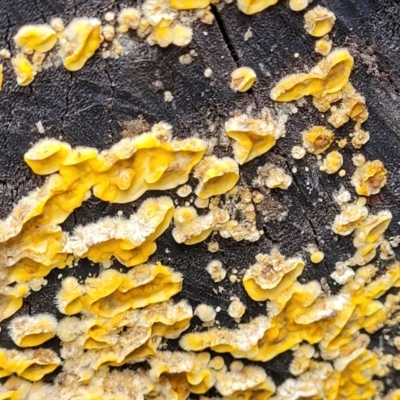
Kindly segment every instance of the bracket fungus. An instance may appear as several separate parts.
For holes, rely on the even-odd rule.
[[[385,186],[387,179],[387,175],[388,171],[384,166],[383,162],[379,160],[372,161],[368,161],[364,164],[356,169],[351,179],[351,182],[355,189],[357,193],[362,196],[368,196],[376,194],[380,192],[381,188]]]
[[[244,114],[229,119],[225,124],[226,135],[235,140],[233,148],[235,160],[241,165],[251,160],[260,155],[265,153],[273,147],[278,139],[284,135],[285,131],[283,123],[281,120],[275,121],[269,112],[267,112],[262,119],[253,119]]]
[[[278,294],[290,286],[301,273],[305,265],[303,260],[299,257],[295,257],[286,259],[277,249],[273,248],[270,254],[257,254],[256,259],[257,263],[250,267],[246,272],[243,278],[243,283],[246,291],[251,298],[257,301],[274,300]]]
[[[14,37],[14,42],[27,54],[32,54],[34,51],[42,53],[45,53],[51,50],[55,45],[57,41],[57,33],[52,28],[52,27],[46,24],[40,24],[36,25],[26,25],[20,28],[17,33]]]
[[[199,180],[199,184],[195,190],[195,192],[201,199],[205,199],[225,193],[232,189],[239,179],[239,168],[237,163],[233,159],[226,157],[220,159],[215,156],[208,156],[203,159],[196,167],[194,171],[194,177]]]
[[[285,76],[271,91],[270,96],[272,100],[280,102],[286,102],[300,99],[306,96],[311,95],[315,97],[323,97],[329,94],[339,92],[348,82],[354,62],[353,58],[347,49],[340,48],[333,51],[324,59],[319,62],[315,67],[311,69],[309,73],[302,73]]]
[[[315,37],[321,37],[327,34],[331,31],[336,20],[335,14],[323,6],[317,6],[309,11],[304,15],[305,23],[305,28],[307,32],[311,35]]]
[[[79,71],[100,46],[103,40],[101,33],[101,21],[95,18],[74,18],[60,35],[59,39],[60,43],[60,54],[65,68],[71,71]]]

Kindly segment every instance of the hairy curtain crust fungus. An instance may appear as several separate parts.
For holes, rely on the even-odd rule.
[[[280,102],[285,102],[302,99],[305,96],[311,95],[315,97],[323,97],[329,94],[338,92],[347,84],[354,62],[353,58],[350,54],[348,50],[343,47],[332,52],[324,59],[319,62],[315,67],[311,69],[309,73],[301,73],[286,76],[272,89],[270,95],[272,100]]]
[[[321,37],[327,34],[331,31],[336,20],[335,14],[326,8],[321,6],[318,6],[307,12],[304,16],[305,22],[304,27],[309,34],[316,37]]]
[[[376,194],[380,192],[381,188],[385,186],[387,179],[387,170],[384,166],[383,162],[379,160],[375,160],[373,161],[368,161],[364,164],[356,169],[351,179],[351,182],[355,189],[357,193],[362,196],[368,196]]]
[[[296,11],[301,11],[305,9],[309,4],[310,0],[290,0],[289,2],[289,6],[291,10]]]
[[[265,153],[273,147],[278,139],[285,134],[283,122],[274,120],[269,112],[266,112],[262,119],[253,119],[244,114],[229,119],[225,124],[225,131],[228,136],[236,141],[233,148],[235,160],[241,165]]]
[[[231,75],[231,86],[232,90],[241,92],[245,92],[249,90],[253,85],[256,79],[256,75],[253,69],[249,67],[241,67],[234,70]]]
[[[194,171],[194,177],[200,181],[195,191],[196,194],[202,199],[207,199],[212,196],[216,196],[225,193],[231,189],[232,189],[239,179],[239,168],[237,163],[233,159],[226,157],[220,159],[215,156],[208,156],[203,159],[196,167]]]
[[[14,42],[27,54],[31,54],[35,51],[37,52],[44,53],[50,51],[55,45],[57,41],[57,33],[52,28],[52,27],[46,24],[41,24],[37,25],[26,25],[19,29],[17,33],[14,37]]]
[[[334,133],[330,130],[324,126],[313,126],[312,128],[302,133],[303,144],[304,148],[309,152],[316,155],[320,154],[327,150],[333,142],[334,138]]]
[[[286,259],[275,247],[270,254],[258,254],[256,257],[257,263],[250,267],[246,272],[243,278],[243,283],[246,291],[253,300],[262,301],[269,299],[274,299],[277,294],[285,288],[291,285],[294,281],[301,273],[305,265],[303,260],[299,257],[290,258]]]
[[[18,85],[25,86],[29,85],[33,81],[36,74],[36,70],[30,61],[22,54],[17,54],[11,61],[17,80]]]
[[[22,283],[11,286],[4,286],[0,287],[0,321],[8,318],[21,308],[23,304],[23,298],[27,297],[30,292],[29,288],[27,284]]]
[[[239,10],[248,15],[251,15],[257,13],[266,9],[271,6],[276,4],[279,0],[237,0],[237,5],[239,9]]]
[[[92,57],[95,52],[100,46],[103,40],[101,33],[101,22],[95,18],[74,18],[61,34],[59,38],[60,44],[60,54],[65,68],[71,71],[75,71],[79,70],[84,66],[88,59]]]
[[[56,318],[49,314],[39,314],[32,316],[28,316],[28,315],[15,318],[10,322],[9,329],[10,335],[14,343],[20,347],[33,347],[41,344],[54,337],[56,333],[57,323]]]

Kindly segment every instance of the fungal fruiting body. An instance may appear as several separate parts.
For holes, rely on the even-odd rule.
[[[34,316],[22,316],[13,319],[9,327],[10,335],[15,344],[21,347],[33,347],[41,344],[54,337],[56,333],[57,321],[51,314],[39,314]]]
[[[228,136],[235,140],[234,149],[235,160],[241,165],[268,151],[285,132],[283,122],[274,120],[270,114],[271,113],[266,113],[263,119],[254,119],[250,118],[245,114],[229,119],[225,124],[225,131]]]
[[[251,15],[257,13],[266,9],[271,6],[276,4],[279,0],[238,0],[237,3],[239,10],[248,15]]]
[[[196,167],[194,173],[194,177],[198,179],[199,183],[195,191],[198,196],[203,199],[222,194],[232,189],[239,179],[239,167],[235,160],[227,157],[220,159],[214,156],[207,156]]]
[[[318,6],[307,12],[304,16],[305,22],[305,28],[308,33],[313,36],[317,37],[321,37],[330,32],[332,29],[336,19],[334,13],[327,9],[321,6]]]
[[[315,46],[315,51],[320,54],[324,56],[326,56],[330,53],[332,46],[332,41],[330,40],[329,39],[327,34],[325,39],[325,37],[324,37],[316,41]]]
[[[385,186],[387,179],[387,171],[382,161],[378,160],[364,162],[366,163],[359,167],[358,167],[354,173],[351,180],[352,185],[355,187],[357,194],[364,196],[368,196],[376,194],[380,192],[381,188]]]
[[[353,58],[350,54],[348,50],[343,47],[332,52],[324,59],[319,62],[315,67],[311,69],[309,73],[300,73],[287,76],[280,81],[271,91],[270,95],[273,101],[287,102],[300,99],[305,96],[311,95],[315,97],[323,97],[329,94],[338,92],[345,86],[349,79],[354,62]]]
[[[19,29],[17,33],[14,37],[14,41],[26,54],[30,54],[34,52],[34,51],[38,52],[43,53],[50,51],[55,45],[57,41],[57,35],[50,25],[42,24],[40,25],[26,25]]]
[[[173,8],[179,10],[202,9],[208,7],[210,3],[210,0],[170,0],[170,3]]]
[[[289,2],[289,6],[291,10],[296,11],[301,11],[305,9],[308,5],[310,1],[308,0],[290,0]]]
[[[343,164],[343,158],[341,154],[337,151],[331,151],[333,152],[329,152],[323,162],[323,166],[320,169],[324,171],[329,174],[333,174],[339,171]]]
[[[312,128],[302,133],[303,147],[309,152],[313,154],[317,155],[323,152],[329,148],[332,143],[334,139],[334,133],[330,130],[324,126],[313,126]]]
[[[17,80],[18,85],[23,86],[27,86],[33,81],[36,74],[36,70],[30,61],[22,54],[17,54],[11,61]]]
[[[248,91],[253,85],[256,79],[256,75],[254,70],[248,67],[241,67],[234,70],[231,75],[231,87],[234,91],[238,91],[243,92]]]
[[[86,18],[74,18],[60,35],[60,54],[66,69],[70,71],[75,71],[79,70],[84,66],[88,59],[92,57],[95,52],[100,46],[102,42],[101,29],[101,24],[99,20],[94,18],[90,19]]]

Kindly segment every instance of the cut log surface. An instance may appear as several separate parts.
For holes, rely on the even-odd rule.
[[[69,72],[61,66],[49,68],[38,73],[33,83],[25,87],[18,86],[10,62],[4,62],[4,80],[0,98],[0,217],[5,218],[21,198],[44,182],[44,178],[34,174],[23,161],[23,156],[32,145],[45,136],[60,139],[74,146],[91,146],[103,150],[120,141],[124,123],[140,118],[151,125],[164,120],[172,125],[174,137],[183,138],[195,136],[208,140],[217,139],[214,154],[218,156],[232,156],[232,147],[222,139],[225,120],[238,113],[260,114],[263,108],[277,109],[277,104],[270,99],[270,91],[285,75],[308,70],[322,58],[314,50],[315,40],[303,28],[304,14],[291,11],[285,1],[281,0],[278,4],[260,13],[250,16],[241,13],[234,4],[211,7],[216,16],[212,26],[195,21],[193,40],[187,47],[180,48],[173,46],[163,49],[138,39],[135,33],[129,33],[121,42],[125,50],[119,59],[104,59],[98,51],[79,72]],[[331,37],[334,47],[347,47],[356,61],[350,80],[356,90],[365,96],[370,116],[363,126],[370,134],[370,141],[359,151],[348,145],[343,150],[345,177],[320,172],[315,156],[294,160],[290,154],[292,147],[301,144],[301,132],[313,125],[325,124],[327,116],[317,112],[309,99],[287,120],[286,133],[269,152],[240,167],[240,185],[250,188],[259,168],[267,162],[282,166],[294,181],[288,190],[272,190],[259,208],[257,226],[263,233],[257,242],[236,241],[215,236],[221,250],[214,254],[207,250],[208,241],[193,246],[179,245],[173,240],[171,226],[157,241],[157,251],[150,257],[150,262],[160,262],[182,273],[184,277],[182,292],[173,298],[188,299],[193,308],[201,302],[222,308],[217,317],[221,326],[232,328],[238,326],[227,312],[232,296],[238,296],[247,307],[242,323],[266,311],[264,306],[248,298],[241,282],[232,283],[227,279],[216,284],[204,270],[212,259],[220,259],[230,275],[237,269],[240,279],[244,270],[254,263],[257,253],[268,253],[274,246],[287,256],[303,254],[308,263],[298,281],[322,280],[331,293],[336,293],[341,287],[330,277],[336,262],[348,259],[354,252],[351,236],[337,236],[332,231],[332,223],[339,210],[332,196],[342,185],[354,193],[350,180],[355,168],[351,158],[356,152],[364,154],[367,160],[382,160],[389,172],[387,184],[379,194],[368,197],[367,204],[372,212],[389,209],[394,218],[385,236],[389,238],[400,234],[400,6],[396,0],[314,0],[312,6],[320,4],[332,10],[337,18]],[[67,22],[77,16],[102,18],[107,11],[117,12],[124,6],[133,6],[131,2],[84,0],[69,1],[57,0],[3,0],[0,16],[0,46],[15,50],[12,38],[23,24],[48,22],[56,16]],[[48,312],[60,318],[54,299],[61,283],[60,277],[75,276],[82,280],[98,273],[98,266],[81,259],[76,267],[53,271],[46,278],[49,284],[25,299],[24,304],[15,316]],[[91,197],[62,224],[64,231],[72,231],[75,226],[96,221],[105,216],[115,216],[120,209],[128,217],[147,198],[165,194],[172,196],[176,205],[184,205],[187,200],[177,196],[175,191],[148,192],[135,202],[126,204],[110,204]],[[229,85],[231,72],[239,66],[249,66],[257,73],[257,83],[246,93],[233,92]],[[277,385],[291,376],[288,367],[293,353],[287,352],[262,365]],[[313,266],[305,249],[311,243],[326,255],[322,263]],[[381,330],[373,335],[372,343],[381,345],[388,353],[395,352]],[[6,319],[0,333],[0,347],[15,348],[8,335]],[[355,125],[351,122],[334,131],[337,139],[347,137]],[[400,375],[390,374],[384,381],[388,389],[400,386]],[[181,65],[179,57],[193,50],[193,63]],[[391,338],[400,334],[400,329],[396,326],[384,331]],[[383,272],[391,262],[376,259],[376,264]],[[58,351],[60,343],[54,339],[45,345]],[[201,323],[194,317],[190,330],[200,329]],[[173,101],[165,101],[165,91],[171,92]],[[170,341],[169,348],[180,349],[176,341]],[[211,78],[203,75],[207,67],[212,70]],[[37,122],[43,125],[45,133],[38,132]],[[250,29],[253,36],[245,41],[245,34]],[[192,177],[189,183],[193,188],[196,183]]]

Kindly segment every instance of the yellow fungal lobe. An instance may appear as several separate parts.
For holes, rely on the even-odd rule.
[[[351,142],[353,146],[354,147],[358,149],[360,148],[368,142],[370,138],[370,134],[366,131],[361,128],[361,124],[357,122],[354,132],[350,135],[352,135],[352,139]]]
[[[268,151],[275,145],[277,140],[285,133],[283,122],[280,120],[274,120],[269,112],[267,112],[262,119],[254,119],[250,118],[245,114],[231,118],[225,124],[225,131],[228,136],[235,140],[234,149],[235,160],[241,165]]]
[[[32,54],[34,50],[37,52],[44,53],[49,51],[53,48],[56,43],[57,39],[57,35],[55,30],[50,26],[46,24],[40,24],[38,25],[26,25],[19,29],[17,33],[14,37],[14,41],[16,45],[22,49],[26,54]]]
[[[36,70],[30,61],[22,54],[17,54],[11,61],[17,80],[18,85],[25,86],[29,85],[33,81],[36,74]]]
[[[129,29],[137,29],[139,25],[141,15],[139,10],[135,8],[123,8],[118,15],[118,19],[119,27],[118,29],[120,33],[127,33]]]
[[[99,20],[94,18],[74,18],[61,34],[59,39],[60,43],[60,54],[65,68],[71,71],[75,71],[80,70],[100,46],[103,40],[101,33],[101,24]]]
[[[210,4],[210,0],[170,0],[170,3],[173,8],[177,10],[185,10],[198,9],[202,9],[207,8]]]
[[[15,318],[12,320],[9,326],[10,336],[15,344],[21,347],[30,347],[37,346],[54,337],[56,333],[57,323],[56,318],[49,314],[39,314],[32,316],[23,316]]]
[[[223,280],[226,276],[226,269],[223,268],[223,265],[221,261],[217,260],[213,260],[208,263],[206,270],[209,274],[213,280],[215,282],[219,282]]]
[[[237,0],[237,5],[239,9],[239,10],[248,15],[251,15],[262,11],[273,5],[274,5],[279,1],[277,0]]]
[[[192,28],[182,25],[178,24],[172,27],[172,43],[177,46],[182,47],[187,45],[191,42],[193,34],[193,32]]]
[[[174,9],[169,0],[146,0],[142,6],[142,11],[144,16],[144,20],[148,22],[152,26],[166,27],[171,25],[172,21],[174,21],[179,15],[176,9]]]
[[[315,251],[310,255],[310,259],[312,263],[317,264],[323,261],[324,257],[324,253],[321,251]]]
[[[253,85],[255,83],[256,77],[254,70],[249,67],[241,67],[234,70],[231,74],[231,86],[232,90],[236,91],[245,92],[249,90]]]
[[[204,304],[199,304],[196,308],[194,312],[194,315],[198,316],[199,319],[203,322],[210,322],[214,321],[216,316],[216,312],[214,308],[211,306]]]
[[[289,2],[289,6],[291,10],[296,11],[301,11],[305,9],[308,5],[310,1],[308,0],[290,0]]]
[[[246,272],[243,278],[244,287],[249,296],[254,300],[259,301],[263,301],[269,299],[275,299],[279,293],[292,284],[301,273],[305,265],[303,260],[299,257],[295,257],[286,259],[275,247],[270,254],[258,254],[256,257],[256,264],[252,265]]]
[[[263,166],[258,168],[257,173],[257,177],[254,182],[258,188],[264,185],[271,189],[279,188],[280,189],[287,190],[291,184],[292,180],[291,176],[286,173],[284,169],[276,166],[273,164],[267,163]]]
[[[364,164],[356,169],[351,179],[351,183],[355,188],[357,194],[364,196],[368,196],[376,194],[380,192],[381,188],[385,186],[387,179],[387,170],[384,166],[383,162],[379,160],[375,160],[373,161],[368,161]]]
[[[356,202],[352,203],[344,203],[341,207],[341,213],[335,217],[333,225],[333,230],[336,234],[344,236],[351,234],[362,222],[366,218],[368,214],[368,210],[365,206],[365,198],[359,198]]]
[[[152,30],[150,36],[149,34],[148,41],[150,45],[158,44],[161,47],[168,47],[172,42],[173,38],[173,34],[172,30],[170,26],[155,26]]]
[[[233,319],[238,320],[243,316],[246,310],[246,306],[238,299],[236,298],[231,301],[231,302],[228,308],[228,313]]]
[[[343,47],[332,52],[324,59],[319,62],[315,67],[311,69],[309,73],[301,73],[286,76],[272,89],[270,95],[272,100],[286,102],[300,99],[305,96],[311,95],[315,97],[323,97],[329,94],[337,93],[345,86],[349,79],[354,62],[353,58],[350,54],[348,50]]]
[[[3,64],[0,64],[0,91],[2,90],[3,82]]]
[[[316,155],[320,154],[327,150],[333,142],[334,138],[334,133],[330,130],[324,126],[313,126],[312,128],[302,133],[303,144],[304,148],[309,152]]]
[[[343,164],[343,156],[337,151],[331,151],[333,152],[329,152],[323,162],[323,167],[321,167],[322,170],[329,174],[333,174],[339,171]]]
[[[315,46],[315,51],[320,54],[324,56],[326,56],[330,53],[332,46],[332,41],[328,39],[330,38],[327,35],[325,39],[325,37],[320,39],[316,41]]]
[[[239,179],[239,167],[235,160],[227,157],[220,159],[215,156],[208,156],[203,159],[196,167],[194,171],[194,177],[199,180],[199,184],[195,190],[195,192],[201,199],[205,199],[225,193],[232,189]]]
[[[316,37],[321,37],[330,32],[331,31],[336,20],[334,13],[327,9],[321,6],[318,6],[307,12],[304,16],[305,22],[304,27],[309,34]]]

